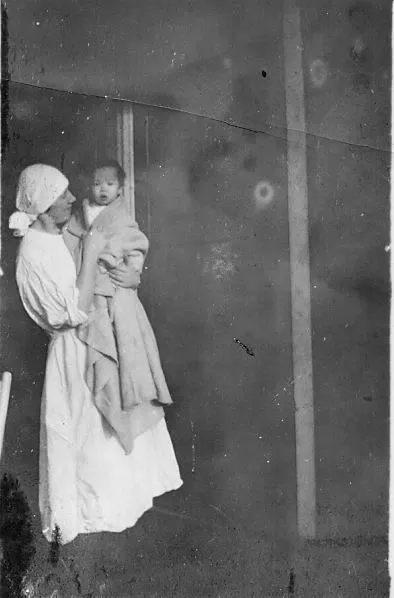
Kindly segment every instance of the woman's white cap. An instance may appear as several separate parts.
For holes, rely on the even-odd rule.
[[[67,189],[69,182],[67,178],[57,169],[51,166],[43,164],[34,164],[24,169],[19,178],[16,201],[16,207],[18,211],[12,214],[9,220],[9,228],[14,231],[14,236],[24,236],[31,224],[37,219],[38,215],[44,213],[59,197]]]

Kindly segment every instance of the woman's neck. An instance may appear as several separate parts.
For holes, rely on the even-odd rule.
[[[50,217],[44,217],[40,216],[32,225],[31,228],[45,233],[54,235],[58,235],[62,233],[61,229],[56,225]]]

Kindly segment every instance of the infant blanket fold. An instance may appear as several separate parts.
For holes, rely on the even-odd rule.
[[[107,245],[100,256],[92,312],[87,322],[78,328],[78,336],[87,346],[86,381],[93,395],[97,408],[115,431],[126,452],[131,452],[134,438],[145,431],[163,417],[163,411],[159,404],[172,404],[171,398],[162,368],[155,336],[143,306],[136,291],[132,289],[114,288],[104,266],[115,266],[123,260],[129,260],[136,251],[146,255],[148,248],[148,240],[131,217],[122,200],[117,200],[102,211],[94,220],[91,227],[100,230],[107,237]],[[75,211],[64,236],[79,270],[81,258],[81,240],[88,230],[82,207]]]

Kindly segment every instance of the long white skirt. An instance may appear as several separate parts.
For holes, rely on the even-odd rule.
[[[154,497],[179,488],[182,484],[179,469],[164,417],[153,427],[137,438],[132,452],[127,456],[118,441],[108,428],[94,405],[92,396],[83,378],[86,350],[73,329],[59,335],[51,341],[48,353],[46,375],[42,399],[41,420],[39,500],[43,532],[48,541],[53,540],[56,526],[60,533],[60,542],[64,544],[73,540],[78,534],[104,531],[119,532],[133,526],[142,514],[152,507]]]

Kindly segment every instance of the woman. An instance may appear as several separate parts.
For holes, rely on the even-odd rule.
[[[52,541],[55,528],[60,532],[60,542],[64,544],[73,540],[78,534],[105,531],[121,531],[134,525],[139,517],[152,506],[153,497],[180,487],[182,483],[172,445],[163,415],[156,424],[135,438],[133,450],[129,455],[125,453],[113,431],[97,410],[84,378],[86,347],[77,337],[76,328],[88,321],[95,283],[97,259],[105,244],[105,238],[96,230],[84,238],[82,263],[78,276],[72,258],[63,240],[62,232],[71,215],[71,208],[75,199],[68,189],[68,180],[60,171],[47,165],[37,164],[25,169],[20,176],[16,202],[17,212],[10,217],[10,226],[17,236],[23,236],[17,257],[16,276],[20,297],[29,316],[50,335],[41,411],[39,500],[43,533],[48,541]],[[138,286],[138,276],[128,272],[114,272],[113,282],[125,286]]]

